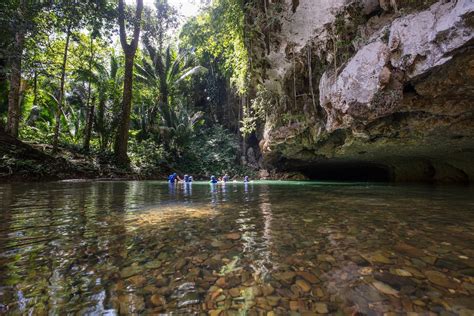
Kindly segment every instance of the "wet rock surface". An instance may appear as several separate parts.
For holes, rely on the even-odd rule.
[[[327,314],[380,315],[416,314],[427,315],[472,315],[474,311],[474,260],[474,215],[472,211],[472,188],[395,187],[369,185],[273,184],[229,185],[225,188],[194,184],[192,196],[180,186],[170,191],[167,185],[154,182],[53,184],[30,188],[0,186],[0,239],[0,312],[15,314],[158,314],[162,313],[223,315],[246,314],[250,315]]]

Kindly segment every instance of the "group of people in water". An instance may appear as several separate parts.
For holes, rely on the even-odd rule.
[[[193,177],[189,175],[185,174],[182,179],[177,173],[174,173],[168,176],[168,182],[171,183],[175,183],[180,182],[189,183],[193,182]],[[228,182],[230,179],[227,173],[223,176],[218,178],[213,175],[210,177],[210,181],[209,182],[213,184],[220,183],[218,182],[224,183]],[[245,176],[243,181],[245,182],[249,182],[249,177]]]
[[[187,175],[184,175],[183,179],[179,177],[180,176],[176,174],[178,173],[174,173],[168,176],[168,181],[169,183],[184,182],[188,183],[193,182],[193,177],[186,174]]]

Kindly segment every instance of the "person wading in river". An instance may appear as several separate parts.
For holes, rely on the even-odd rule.
[[[168,182],[171,183],[175,183],[179,181],[183,181],[182,180],[176,173],[174,173],[168,176]]]

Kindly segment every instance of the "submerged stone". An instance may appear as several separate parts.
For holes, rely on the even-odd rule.
[[[264,284],[262,287],[262,292],[264,296],[268,296],[274,293],[275,290],[274,289],[270,284]]]
[[[296,301],[293,300],[289,302],[289,306],[290,310],[295,311],[297,311],[299,307],[299,303],[300,302]]]
[[[402,268],[407,271],[413,275],[414,277],[419,278],[425,278],[425,275],[415,268],[406,266]]]
[[[411,245],[401,242],[395,245],[394,249],[399,252],[408,256],[412,257],[419,258],[425,255],[423,251]]]
[[[327,304],[323,303],[315,303],[314,306],[314,310],[319,314],[325,314],[329,313],[328,307]]]
[[[372,282],[372,283],[376,289],[385,294],[391,295],[398,296],[398,291],[392,288],[391,286],[384,283],[377,281]]]
[[[294,283],[304,292],[309,292],[311,289],[311,285],[307,282],[305,280],[299,279]]]
[[[318,255],[317,258],[318,261],[334,263],[336,260],[333,256],[326,254],[320,254],[322,255]]]
[[[373,269],[370,267],[365,267],[358,270],[358,271],[361,275],[366,276],[371,275],[373,273]]]
[[[162,306],[166,304],[166,301],[164,297],[160,295],[156,294],[155,294],[150,297],[150,302],[155,306]]]
[[[127,279],[127,283],[128,282],[134,285],[132,286],[139,287],[143,287],[146,282],[147,281],[145,277],[141,275],[136,275]]]
[[[161,267],[162,263],[160,260],[154,260],[149,262],[148,261],[145,265],[145,268],[148,269],[157,269]]]
[[[283,281],[288,283],[292,282],[292,281],[296,275],[296,273],[291,271],[289,271],[285,272],[277,273],[273,274],[273,277],[277,280]]]
[[[444,269],[453,270],[457,270],[469,268],[469,266],[463,262],[458,260],[455,260],[447,258],[440,258],[436,260],[435,265],[436,267]]]
[[[236,288],[233,288],[229,290],[229,294],[233,297],[235,298],[236,297],[240,296],[240,289]]]
[[[379,251],[373,253],[361,254],[361,255],[364,259],[372,263],[378,263],[389,264],[393,262],[381,252]]]
[[[143,268],[141,266],[135,265],[133,265],[122,269],[120,273],[121,277],[123,278],[127,278],[131,276],[136,275],[142,272]]]
[[[241,238],[241,235],[238,233],[230,233],[226,235],[226,238],[232,240],[237,240]]]
[[[429,281],[435,284],[443,287],[446,288],[456,289],[459,285],[457,283],[451,280],[444,274],[440,272],[436,271],[426,271],[425,274]]]
[[[375,273],[374,276],[375,279],[383,283],[385,283],[398,290],[399,290],[404,286],[416,286],[415,282],[409,278],[405,277],[400,277],[400,276],[389,273]]]
[[[119,299],[120,313],[123,314],[138,313],[142,311],[145,307],[145,303],[143,297],[139,296],[135,294],[127,294],[125,295],[119,296],[118,301]]]
[[[309,272],[303,271],[299,271],[298,273],[297,271],[297,275],[302,277],[303,278],[307,281],[313,284],[316,283],[318,283],[319,279],[318,280],[317,276]]]
[[[281,297],[277,296],[267,296],[266,299],[268,303],[268,305],[273,306],[277,306],[279,303],[281,299]]]

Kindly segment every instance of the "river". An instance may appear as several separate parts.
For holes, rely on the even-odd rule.
[[[212,185],[200,182],[172,185],[157,181],[88,181],[84,182],[61,182],[0,184],[0,313],[45,315],[50,314],[148,314],[161,313],[226,315],[325,314],[362,314],[375,315],[412,312],[451,315],[474,315],[474,187],[395,185],[368,183],[295,182],[269,181]]]

